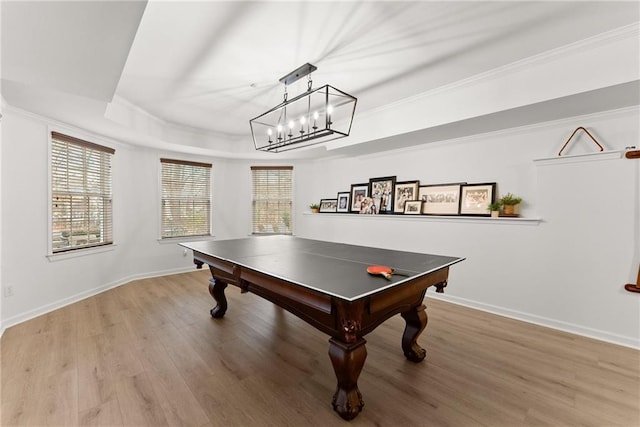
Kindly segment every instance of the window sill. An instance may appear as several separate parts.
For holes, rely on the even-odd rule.
[[[46,256],[50,262],[55,262],[75,258],[92,255],[96,254],[103,253],[115,250],[116,244],[110,244],[112,245],[107,245],[90,248],[80,249],[59,253],[50,254],[46,255]]]

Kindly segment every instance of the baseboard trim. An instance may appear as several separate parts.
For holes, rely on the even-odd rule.
[[[0,338],[5,330],[11,327],[34,318],[101,293],[114,288],[127,284],[135,280],[145,279],[194,271],[194,267],[190,266],[160,271],[144,273],[132,275],[99,287],[84,291],[69,297],[58,300],[54,302],[12,317],[2,320],[1,324],[2,328],[0,332]]]
[[[640,337],[636,338],[620,335],[600,330],[589,328],[574,324],[553,319],[508,309],[463,298],[450,295],[428,293],[428,297],[475,309],[505,317],[557,330],[602,341],[635,349],[640,350]]]

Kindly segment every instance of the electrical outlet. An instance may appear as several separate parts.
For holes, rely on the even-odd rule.
[[[4,297],[10,297],[14,295],[14,291],[13,287],[14,286],[8,285],[4,287]]]

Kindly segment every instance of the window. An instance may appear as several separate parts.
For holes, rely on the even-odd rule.
[[[292,201],[292,175],[293,167],[289,166],[275,167],[256,167],[251,167],[253,188],[253,216],[252,233],[257,234],[292,234],[292,217],[291,213]]]
[[[52,208],[52,252],[55,253],[96,246],[113,244],[112,187],[111,160],[116,150],[52,131],[51,162]]]
[[[209,164],[167,159],[161,159],[162,179],[161,238],[168,238],[211,235],[211,183],[210,172],[213,165]]]

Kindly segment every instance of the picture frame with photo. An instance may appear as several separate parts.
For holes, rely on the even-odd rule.
[[[319,212],[322,213],[333,213],[337,212],[338,199],[321,199],[320,204]]]
[[[394,213],[398,213],[400,214],[405,213],[405,202],[418,200],[419,183],[418,179],[413,181],[396,182],[394,190],[394,200],[393,205]]]
[[[460,215],[476,216],[489,216],[491,215],[488,209],[489,204],[495,203],[496,191],[496,182],[490,183],[466,184],[461,186],[461,194]]]
[[[423,201],[422,208],[422,213],[428,215],[460,215],[461,188],[465,183],[449,183],[445,184],[424,185],[419,187],[419,200]]]
[[[420,215],[422,210],[422,206],[423,204],[422,200],[407,200],[404,204],[404,212],[402,212],[406,215]]]
[[[350,213],[360,213],[362,202],[364,200],[369,196],[369,183],[362,183],[358,184],[352,184],[350,194]]]
[[[337,195],[337,212],[342,213],[346,213],[350,212],[350,195],[351,193],[347,191],[348,192],[338,192]]]
[[[379,214],[388,214],[393,213],[393,200],[394,190],[396,179],[395,175],[386,177],[371,178],[369,181],[369,196],[373,201],[375,212]]]
[[[378,213],[376,205],[375,205],[373,200],[371,197],[367,197],[361,201],[361,208],[358,214],[373,215],[377,215]]]

